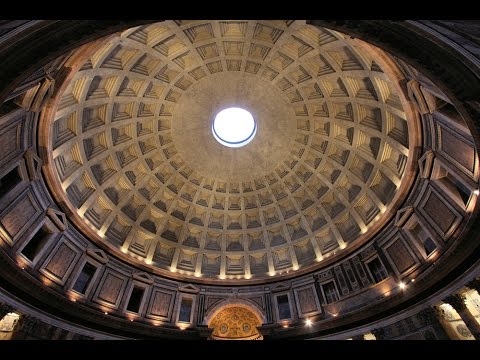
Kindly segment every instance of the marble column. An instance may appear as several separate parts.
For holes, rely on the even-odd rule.
[[[449,304],[455,309],[462,319],[467,327],[475,338],[476,340],[480,340],[480,325],[477,321],[474,316],[466,306],[465,299],[464,295],[459,294],[455,294],[448,297],[443,300],[444,302]]]

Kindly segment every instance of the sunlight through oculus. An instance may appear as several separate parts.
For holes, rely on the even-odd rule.
[[[256,123],[251,113],[243,109],[235,107],[231,107],[223,110],[218,113],[215,118],[212,125],[212,132],[216,140],[224,146],[238,148],[246,145],[254,139],[257,128]]]

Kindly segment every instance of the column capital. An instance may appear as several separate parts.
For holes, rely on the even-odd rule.
[[[465,296],[461,294],[456,295],[447,297],[445,300],[447,302],[453,307],[455,308],[465,324],[468,329],[476,340],[480,340],[480,325],[477,321],[475,317],[471,312],[466,305],[466,300]]]
[[[7,304],[1,303],[0,303],[0,320],[3,319],[4,316],[11,312],[13,312],[16,310],[11,306]]]
[[[480,280],[476,279],[474,279],[472,280],[466,284],[467,287],[473,290],[476,290],[480,295]]]
[[[434,306],[433,308],[435,312],[436,317],[440,320],[440,319],[447,320],[447,315],[446,311],[439,306]]]
[[[461,294],[454,294],[449,296],[442,300],[443,302],[447,303],[453,307],[457,312],[462,311],[466,309],[465,296]]]

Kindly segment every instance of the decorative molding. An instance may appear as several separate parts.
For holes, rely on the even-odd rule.
[[[95,259],[101,263],[102,264],[107,264],[109,260],[104,251],[99,249],[87,248],[86,250],[86,254],[91,257]]]
[[[284,291],[288,291],[291,287],[291,283],[289,282],[282,282],[284,283],[276,284],[273,287],[272,285],[271,292],[274,293]]]
[[[41,170],[42,162],[41,158],[30,149],[28,149],[24,154],[24,156],[26,160],[26,164],[30,180],[36,180],[40,179],[41,175]]]
[[[135,272],[137,273],[133,273],[132,278],[139,281],[150,285],[154,283],[154,279],[150,274],[143,272]]]
[[[408,206],[406,207],[401,209],[397,211],[394,224],[398,227],[402,227],[414,212],[414,210],[413,206]]]
[[[196,294],[200,292],[200,288],[191,284],[187,284],[189,285],[180,286],[178,287],[178,291],[180,292],[187,293]]]
[[[419,82],[415,80],[411,80],[407,82],[407,87],[409,98],[414,102],[415,106],[421,115],[426,114],[431,112],[429,108],[428,104],[425,98],[424,93],[421,89],[421,86]]]
[[[43,107],[50,97],[53,95],[54,91],[55,80],[51,76],[47,74],[40,81],[36,86],[32,87],[20,95],[15,99],[15,103],[23,108],[28,111],[37,112],[41,111]]]
[[[421,178],[430,178],[431,173],[435,156],[434,152],[432,150],[428,150],[422,155],[418,161],[419,167],[419,173]]]
[[[466,298],[464,295],[460,294],[453,294],[443,299],[443,303],[444,302],[452,306],[457,312],[463,311],[467,309],[466,302]]]
[[[64,213],[52,208],[48,208],[46,212],[47,215],[58,228],[60,231],[64,231],[68,228],[68,223],[66,217]]]

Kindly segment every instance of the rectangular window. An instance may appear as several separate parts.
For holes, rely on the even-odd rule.
[[[378,257],[368,263],[368,267],[373,277],[375,282],[377,283],[381,281],[386,278],[388,274],[387,273],[383,265],[379,259]]]
[[[324,293],[325,296],[326,302],[328,304],[339,300],[338,295],[335,285],[333,281],[321,285]]]
[[[180,311],[178,321],[183,322],[190,322],[191,315],[193,302],[193,299],[189,298],[182,298],[181,304],[180,307]]]
[[[73,287],[73,290],[77,291],[78,293],[85,294],[86,291],[95,273],[97,268],[91,264],[87,262],[86,262],[84,266]]]
[[[132,291],[127,307],[127,310],[133,312],[138,313],[140,308],[140,306],[145,290],[144,288],[138,287],[135,286]]]
[[[16,167],[3,176],[0,180],[0,199],[22,181],[22,179],[19,174],[18,171],[18,167]]]
[[[281,295],[277,297],[278,310],[279,314],[279,319],[281,320],[286,319],[290,319],[291,317],[291,313],[289,303],[288,295]]]
[[[29,241],[27,245],[22,249],[21,253],[29,260],[33,262],[36,257],[42,250],[46,244],[52,233],[47,229],[45,225],[41,227]]]

